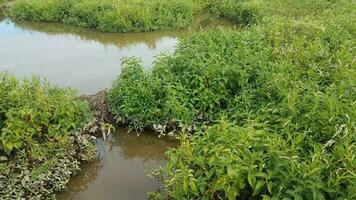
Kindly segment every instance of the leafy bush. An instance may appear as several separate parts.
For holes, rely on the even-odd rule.
[[[270,22],[266,21],[264,26],[260,26],[250,30],[240,32],[224,31],[199,33],[181,42],[173,55],[163,56],[158,59],[151,73],[145,72],[137,66],[137,62],[124,62],[124,71],[135,65],[135,70],[142,72],[128,74],[124,73],[118,77],[115,85],[109,93],[109,103],[115,116],[131,123],[139,128],[177,124],[183,124],[190,126],[214,123],[223,116],[240,125],[248,124],[282,132],[308,132],[314,139],[326,141],[334,135],[336,128],[345,125],[350,128],[355,117],[355,105],[351,102],[355,99],[354,82],[355,71],[353,67],[352,34],[335,23],[325,26],[320,22],[311,21],[309,22],[280,19],[275,19]],[[146,92],[138,94],[134,91],[139,87]],[[137,74],[142,74],[143,79],[137,78]],[[150,96],[140,96],[148,92]],[[142,103],[149,100],[150,104]],[[130,112],[135,111],[135,116]]]
[[[168,152],[167,156],[169,160],[166,167],[165,198],[183,199],[278,199],[355,199],[356,182],[355,135],[345,133],[335,136],[335,142],[322,144],[313,143],[313,149],[309,150],[302,149],[306,134],[291,134],[286,139],[278,134],[248,128],[241,128],[225,122],[211,127],[201,136],[183,137],[180,148]]]
[[[241,25],[250,25],[256,23],[261,16],[260,15],[259,11],[261,7],[258,1],[244,0],[210,0],[208,4],[208,9],[210,13],[230,19],[235,22],[236,22]]]
[[[92,118],[87,103],[79,100],[75,95],[74,91],[67,89],[60,89],[50,87],[47,82],[43,83],[39,78],[34,78],[30,80],[18,81],[12,76],[6,73],[0,73],[0,126],[1,130],[0,143],[0,185],[2,189],[0,195],[1,199],[32,198],[44,198],[56,191],[62,189],[72,173],[77,170],[81,160],[88,160],[93,154],[93,146],[85,136],[74,132],[84,126]],[[53,179],[59,181],[53,183]]]
[[[299,1],[291,0],[280,1],[280,0],[176,0],[155,0],[151,1],[137,0],[121,0],[117,1],[111,0],[17,0],[11,7],[9,14],[12,18],[20,20],[63,22],[70,24],[97,29],[106,32],[138,32],[187,27],[197,13],[208,13],[222,17],[228,18],[239,25],[248,26],[259,23],[263,18],[273,16],[281,16],[293,19],[302,19],[306,17],[313,17],[318,18],[326,16],[330,18],[345,13],[352,13],[356,6],[351,0],[340,0],[336,1],[324,0],[317,0],[313,1],[303,0]]]
[[[68,9],[70,9],[73,1],[65,0],[20,0],[13,3],[13,9],[10,10],[10,14],[14,17],[19,20],[42,21],[52,22],[61,21],[65,17],[66,17],[68,13]]]
[[[349,12],[331,19],[327,16],[311,18],[290,19],[286,17],[277,17],[265,18],[260,25],[237,32],[231,31],[211,31],[197,34],[181,41],[172,55],[162,55],[156,61],[152,71],[145,71],[136,58],[124,60],[123,73],[118,77],[109,93],[109,102],[112,112],[118,120],[128,123],[139,129],[163,127],[178,128],[178,127],[199,128],[192,136],[183,135],[181,146],[167,154],[168,162],[164,172],[164,191],[152,197],[158,199],[314,199],[354,199],[356,186],[355,165],[356,128],[355,124],[356,110],[355,104],[356,94],[356,70],[354,66],[354,29],[352,16]],[[214,124],[226,117],[230,123]]]
[[[119,121],[127,122],[128,121],[133,124],[137,129],[141,129],[146,125],[153,124],[155,120],[159,117],[159,112],[160,110],[156,107],[160,104],[156,102],[156,98],[154,90],[156,84],[153,82],[140,65],[139,60],[135,59],[128,59],[123,61],[123,69],[120,74],[118,79],[114,82],[113,91],[112,89],[108,95],[108,98],[110,102],[111,108],[111,113],[122,113],[123,115],[116,117],[121,118]],[[150,108],[146,110],[141,110],[145,108]],[[122,95],[124,94],[130,94],[128,95]]]
[[[192,21],[195,10],[195,5],[192,1],[186,0],[174,0],[170,1],[160,0],[149,1],[137,0],[122,0],[118,1],[108,0],[54,0],[18,0],[10,7],[9,15],[14,18],[20,20],[59,22],[63,22],[75,25],[80,26],[98,29],[107,32],[133,32],[159,30],[173,28],[181,28],[186,26]]]

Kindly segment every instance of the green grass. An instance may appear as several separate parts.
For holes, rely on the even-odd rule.
[[[47,82],[44,82],[37,78],[29,80],[19,81],[12,76],[6,73],[0,73],[0,127],[1,131],[0,138],[0,195],[1,199],[36,198],[49,198],[56,191],[62,190],[74,171],[78,170],[80,161],[88,160],[93,154],[93,146],[86,137],[76,132],[84,126],[88,121],[92,119],[87,103],[79,100],[75,95],[74,91],[67,89],[61,89],[50,87]]]

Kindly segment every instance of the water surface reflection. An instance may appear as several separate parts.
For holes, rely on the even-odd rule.
[[[177,43],[180,33],[166,32],[144,33],[119,34],[101,33],[96,31],[59,24],[24,22],[14,23],[5,18],[0,24],[0,71],[10,71],[18,77],[22,78],[31,76],[35,74],[48,79],[56,86],[77,88],[83,94],[92,94],[111,85],[112,81],[120,71],[120,59],[127,56],[136,56],[142,59],[144,66],[150,67],[155,56],[163,52],[168,53],[173,51],[174,47]]]
[[[122,34],[112,33],[104,33],[89,29],[83,28],[57,23],[45,23],[20,21],[15,23],[8,19],[2,18],[0,12],[0,71],[9,71],[19,78],[29,77],[35,74],[48,79],[53,85],[61,87],[70,87],[78,89],[81,94],[92,94],[110,86],[112,81],[120,72],[120,59],[124,57],[131,57],[133,56],[141,58],[145,67],[151,67],[155,57],[161,53],[172,53],[179,39],[192,33],[192,30],[197,31],[205,28],[221,26],[226,27],[231,27],[231,23],[225,20],[214,18],[204,15],[199,17],[188,29],[176,31],[165,31],[141,33],[126,33]]]
[[[170,147],[174,147],[178,144],[176,140],[165,138],[159,138],[155,135],[150,133],[145,133],[138,136],[134,133],[128,133],[125,129],[121,129],[115,133],[111,135],[107,141],[99,139],[95,142],[98,150],[98,158],[92,162],[83,165],[81,173],[73,177],[67,186],[68,190],[59,194],[58,198],[63,200],[76,199],[90,200],[93,199],[109,200],[113,199],[130,200],[145,199],[148,192],[157,190],[161,186],[158,182],[147,176],[153,169],[164,165],[165,161],[164,156],[165,151]]]

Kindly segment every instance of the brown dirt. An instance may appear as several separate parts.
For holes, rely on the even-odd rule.
[[[109,122],[113,119],[112,118],[109,111],[107,101],[107,90],[105,89],[93,95],[87,95],[81,96],[81,99],[88,101],[93,112],[97,120],[103,122]]]

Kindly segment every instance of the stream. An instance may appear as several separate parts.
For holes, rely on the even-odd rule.
[[[201,28],[221,26],[232,27],[231,23],[224,20],[211,18],[206,16],[199,18],[189,29],[181,31],[166,31],[143,33],[127,33],[123,34],[103,33],[89,29],[81,28],[55,23],[15,22],[0,15],[0,71],[7,71],[21,79],[37,75],[48,80],[53,86],[75,88],[79,94],[93,94],[103,89],[110,87],[111,83],[120,72],[120,59],[133,56],[141,58],[144,67],[151,67],[155,57],[163,53],[167,54],[172,53],[180,38],[184,37]],[[152,170],[165,164],[164,153],[168,148],[178,146],[178,141],[163,137],[159,138],[152,133],[144,133],[139,136],[135,133],[127,133],[126,129],[120,127],[106,142],[99,138],[95,141],[98,152],[97,156],[93,161],[82,164],[81,171],[71,179],[66,190],[57,195],[58,199],[68,200],[73,199],[89,200],[93,199],[108,200],[114,199],[127,200],[138,200],[147,198],[147,192],[154,191],[160,188],[160,183],[148,176]]]

